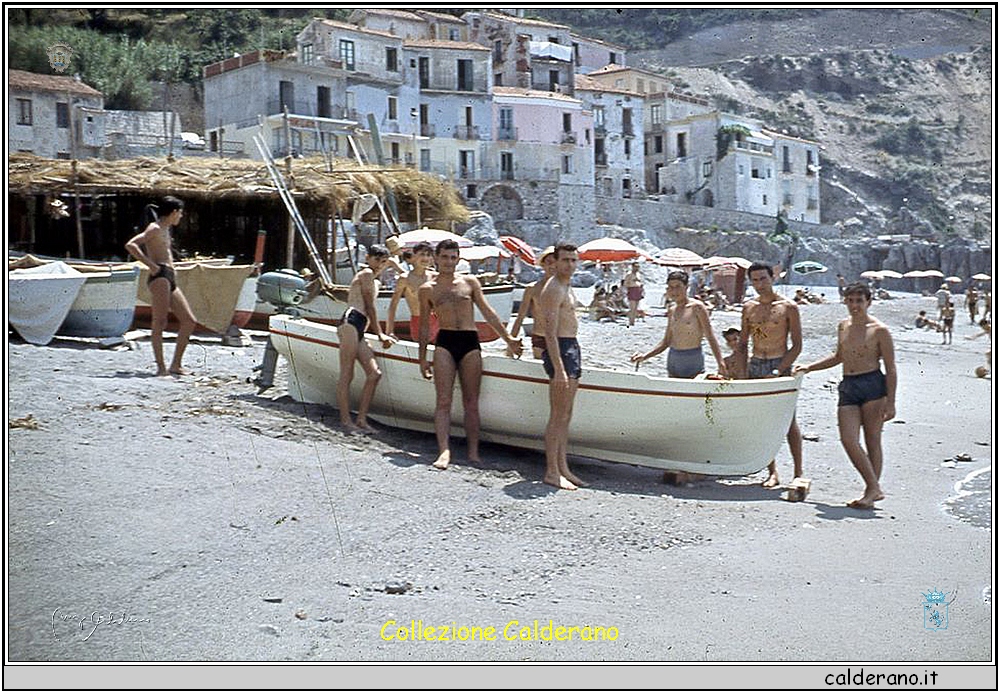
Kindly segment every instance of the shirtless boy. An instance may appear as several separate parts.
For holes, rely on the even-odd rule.
[[[942,334],[942,344],[952,344],[953,329],[955,316],[954,303],[950,299],[942,310],[941,328]]]
[[[182,367],[183,355],[197,321],[182,291],[177,287],[173,262],[171,228],[179,223],[183,215],[183,202],[176,197],[166,196],[159,205],[147,205],[146,210],[154,218],[143,231],[128,241],[125,246],[128,252],[149,268],[149,276],[147,283],[151,296],[151,339],[157,367],[156,376],[189,374]],[[174,354],[169,370],[165,365],[163,349],[163,334],[171,309],[178,319],[179,325]]]
[[[745,359],[739,359],[741,330],[735,327],[730,327],[722,332],[724,340],[731,351],[730,355],[724,358],[727,373],[727,377],[734,379],[747,379]]]
[[[369,326],[375,331],[384,348],[388,348],[396,339],[381,332],[375,305],[378,289],[376,277],[388,265],[390,258],[388,250],[383,245],[373,245],[368,249],[366,264],[353,278],[349,288],[347,301],[348,305],[338,327],[340,372],[337,390],[337,402],[342,426],[353,432],[375,432],[367,421],[367,414],[381,375],[373,351],[364,338],[365,331]],[[359,403],[356,421],[352,422],[350,416],[350,388],[354,373],[354,360],[361,365],[366,377]]]
[[[748,269],[748,276],[758,296],[745,302],[743,307],[740,342],[741,361],[746,363],[748,341],[753,341],[752,356],[747,364],[747,377],[754,379],[790,375],[792,365],[800,353],[802,346],[801,323],[797,304],[775,293],[773,289],[773,271],[770,265],[755,262]],[[786,438],[793,460],[795,478],[802,477],[802,436],[794,415]],[[775,487],[780,484],[776,464],[773,459],[769,465],[769,475],[762,485],[766,487]]]
[[[897,381],[893,342],[887,326],[867,314],[871,301],[870,289],[860,282],[846,288],[844,301],[850,317],[838,323],[837,349],[832,355],[804,366],[796,366],[795,373],[804,373],[829,368],[841,363],[843,367],[843,379],[839,385],[838,424],[842,444],[849,458],[864,480],[865,488],[862,497],[847,503],[851,508],[872,509],[875,502],[885,497],[879,483],[883,462],[881,438],[883,423],[894,418]],[[865,447],[860,446],[860,431],[864,429]],[[880,360],[885,369],[884,374],[880,368]]]
[[[479,462],[479,397],[482,372],[482,360],[473,307],[478,308],[490,326],[507,342],[510,353],[520,357],[522,344],[508,334],[499,317],[486,300],[478,279],[471,275],[458,275],[455,271],[460,259],[458,243],[453,240],[443,240],[437,245],[434,256],[439,273],[419,288],[420,313],[419,342],[419,365],[423,377],[434,380],[436,393],[435,430],[440,454],[432,466],[438,469],[447,469],[451,459],[449,443],[452,403],[456,373],[460,379],[469,461]],[[437,313],[440,328],[437,334],[432,366],[427,360],[427,348],[430,337],[430,314]]]
[[[640,302],[644,296],[643,284],[639,269],[639,262],[632,263],[630,271],[624,277],[623,281],[629,305],[628,313],[629,327],[633,326],[638,315],[638,307]]]
[[[534,319],[538,313],[537,301],[541,290],[549,279],[553,276],[555,269],[554,246],[549,246],[539,254],[538,261],[544,272],[543,277],[527,287],[524,291],[519,310],[511,329],[510,333],[513,337],[517,337],[524,319],[530,313]],[[540,360],[545,347],[545,337],[536,319],[532,327],[531,342],[533,357]]]
[[[566,450],[574,401],[582,371],[581,351],[577,338],[578,323],[575,308],[575,298],[571,289],[571,279],[578,261],[577,248],[569,243],[555,246],[555,274],[545,285],[538,299],[539,311],[536,315],[536,321],[540,321],[545,335],[545,350],[542,355],[543,366],[549,378],[550,414],[545,434],[546,471],[542,481],[559,489],[575,490],[584,483],[568,469]]]
[[[637,352],[631,356],[631,361],[638,364],[661,353],[669,347],[667,366],[669,376],[677,378],[693,378],[705,370],[702,341],[707,339],[717,363],[719,374],[727,378],[727,368],[717,340],[712,330],[707,308],[702,301],[687,296],[689,278],[686,272],[677,270],[668,273],[667,294],[672,304],[668,311],[668,319],[664,337],[652,350],[645,354]]]
[[[418,291],[421,285],[433,278],[436,273],[432,268],[434,264],[433,246],[427,242],[419,242],[413,249],[410,261],[413,267],[410,271],[399,278],[389,305],[386,323],[386,333],[395,338],[395,317],[400,298],[404,298],[410,311],[409,330],[410,340],[415,342],[418,337],[420,318],[420,305],[418,297]],[[437,317],[431,314],[430,339],[434,341],[438,328]]]

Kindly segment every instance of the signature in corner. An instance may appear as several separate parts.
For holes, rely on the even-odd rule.
[[[101,626],[142,624],[151,622],[149,618],[136,617],[130,614],[126,610],[118,611],[111,610],[105,611],[96,610],[84,615],[67,611],[58,606],[52,613],[50,621],[53,637],[58,638],[56,631],[56,623],[72,623],[79,624],[79,631],[89,631],[82,640],[88,641]]]

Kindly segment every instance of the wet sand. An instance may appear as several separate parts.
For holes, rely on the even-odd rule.
[[[871,312],[894,330],[900,378],[896,420],[885,426],[885,498],[874,512],[844,507],[861,492],[861,480],[840,448],[835,419],[837,369],[806,375],[798,409],[811,492],[804,503],[782,501],[782,489],[762,489],[763,473],[740,478],[703,478],[683,486],[664,485],[658,470],[577,458],[569,463],[591,488],[561,493],[541,483],[543,455],[484,443],[482,465],[467,464],[459,441],[448,472],[430,469],[437,451],[433,436],[380,427],[373,438],[342,432],[335,409],[293,402],[285,393],[283,366],[276,387],[260,396],[248,381],[264,353],[261,337],[249,348],[222,347],[215,339],[193,342],[184,364],[196,374],[180,379],[151,377],[153,359],[148,339],[135,350],[107,351],[87,342],[58,339],[46,348],[10,341],[8,367],[8,655],[11,661],[576,661],[979,662],[990,659],[992,605],[990,467],[993,453],[992,380],[974,376],[989,340],[965,340],[978,330],[960,312],[952,346],[941,346],[938,334],[904,328],[920,308],[933,309],[933,298],[910,297],[876,303]],[[634,327],[582,321],[581,340],[589,363],[630,369],[628,354],[654,345],[665,327],[662,308]],[[803,305],[804,362],[828,353],[842,305]],[[496,639],[433,642],[382,638],[410,625],[496,628]],[[953,596],[948,630],[925,629],[921,595],[936,588]],[[601,626],[604,640],[546,640],[543,626]],[[740,321],[737,311],[713,315],[716,332]],[[777,460],[783,483],[791,481],[791,461],[784,447]],[[665,369],[664,355],[641,367],[653,375]]]

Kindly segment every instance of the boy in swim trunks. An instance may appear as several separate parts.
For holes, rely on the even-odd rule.
[[[550,380],[549,388],[550,416],[545,432],[546,471],[542,481],[559,489],[575,490],[584,483],[568,469],[566,451],[574,401],[582,371],[581,355],[577,338],[578,323],[575,306],[576,302],[571,289],[571,280],[578,261],[578,255],[575,245],[560,244],[555,246],[555,274],[545,285],[538,298],[538,312],[535,317],[544,331],[546,347],[543,353],[543,366]]]
[[[420,305],[418,297],[418,291],[421,285],[435,276],[433,246],[425,241],[414,246],[410,260],[413,269],[399,278],[389,305],[386,323],[386,333],[395,338],[395,319],[396,311],[400,298],[404,298],[410,311],[409,328],[409,339],[414,342],[418,339],[420,316]],[[430,338],[432,342],[435,338],[439,327],[436,315],[431,314]]]
[[[846,287],[844,301],[850,316],[838,324],[837,349],[832,355],[807,365],[796,367],[795,373],[806,373],[843,364],[843,379],[838,388],[839,396],[837,412],[841,441],[849,458],[864,480],[865,488],[863,496],[846,504],[852,508],[870,509],[884,497],[879,481],[883,465],[881,438],[883,423],[894,418],[897,383],[893,341],[887,326],[866,313],[871,303],[871,292],[864,283],[856,283]],[[860,431],[864,428],[865,448],[860,444]],[[886,372],[880,370],[880,360]]]
[[[370,325],[386,349],[396,340],[381,331],[375,304],[378,288],[376,277],[389,263],[389,252],[384,246],[375,244],[369,247],[366,260],[367,266],[361,269],[352,280],[348,292],[347,307],[338,326],[340,370],[337,391],[337,401],[342,425],[352,432],[374,432],[366,417],[381,375],[373,351],[364,338],[365,331]],[[350,388],[355,369],[354,364],[355,359],[361,365],[366,377],[359,403],[356,421],[352,422],[350,416]]]
[[[724,358],[728,377],[734,379],[745,379],[748,377],[744,365],[739,357],[739,348],[741,333],[739,328],[731,327],[723,331],[723,337],[727,345],[731,351],[730,355]]]
[[[949,300],[942,310],[942,344],[951,344],[952,340],[953,328],[955,316],[955,311],[953,302]]]
[[[717,340],[712,330],[707,308],[703,302],[687,295],[689,278],[687,272],[676,270],[668,274],[667,295],[672,304],[668,311],[668,319],[664,337],[652,350],[645,354],[637,352],[632,355],[631,361],[638,364],[657,355],[669,347],[667,367],[669,377],[692,379],[704,371],[704,358],[702,350],[702,339],[707,339],[717,363],[718,371],[723,377],[727,377],[727,368]]]
[[[758,296],[746,301],[743,307],[741,329],[739,358],[741,365],[745,364],[747,374],[750,379],[766,378],[790,375],[792,365],[800,353],[802,346],[801,323],[797,304],[773,291],[773,269],[769,264],[757,262],[748,267],[747,275]],[[795,479],[802,476],[802,437],[794,415],[787,436],[789,447],[793,460]],[[769,488],[780,485],[776,463],[773,459],[769,464],[767,477],[762,485]],[[746,362],[748,344],[752,340],[753,344],[752,357]]]
[[[623,280],[623,285],[625,289],[629,307],[628,311],[629,327],[633,326],[639,313],[638,307],[640,302],[644,296],[644,289],[638,261],[631,264],[631,270],[626,274]]]
[[[486,300],[478,279],[471,275],[455,274],[460,259],[458,242],[445,239],[436,246],[434,257],[439,273],[419,288],[420,314],[419,341],[419,364],[422,376],[434,381],[436,394],[435,429],[440,454],[432,466],[438,469],[446,469],[450,463],[449,435],[451,426],[451,412],[455,378],[459,377],[462,392],[464,423],[470,461],[479,462],[479,396],[482,373],[482,360],[474,312],[476,306],[490,326],[507,342],[510,354],[521,356],[521,342],[509,335],[495,311]],[[430,340],[430,315],[437,314],[440,327],[436,338],[432,365],[427,362],[427,347]]]
[[[173,375],[177,376],[189,374],[182,366],[182,358],[191,335],[196,325],[196,319],[182,291],[177,287],[172,255],[172,241],[171,228],[179,223],[183,215],[183,202],[176,197],[167,196],[157,205],[147,205],[146,210],[153,218],[145,230],[128,241],[125,246],[128,252],[149,268],[149,276],[147,283],[151,296],[151,339],[157,367],[157,376]],[[174,355],[169,370],[165,364],[163,349],[163,333],[172,309],[179,323]]]
[[[525,289],[518,313],[512,326],[510,333],[513,337],[517,337],[524,319],[530,313],[533,320],[537,311],[537,299],[541,290],[554,273],[555,264],[554,247],[550,245],[540,253],[538,260],[544,272],[543,277],[530,285]],[[545,337],[536,320],[532,327],[531,342],[533,358],[541,359],[545,346]]]

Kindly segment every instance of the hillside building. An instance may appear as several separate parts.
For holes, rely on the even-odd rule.
[[[605,86],[585,75],[576,75],[576,95],[591,113],[593,124],[593,150],[595,195],[602,197],[628,198],[645,196],[644,163],[642,136],[644,129],[644,100],[642,96],[627,89]]]
[[[10,151],[29,152],[42,157],[67,159],[99,156],[106,140],[103,124],[99,114],[103,110],[104,100],[101,92],[72,77],[40,74],[17,70],[8,70],[8,146]]]

